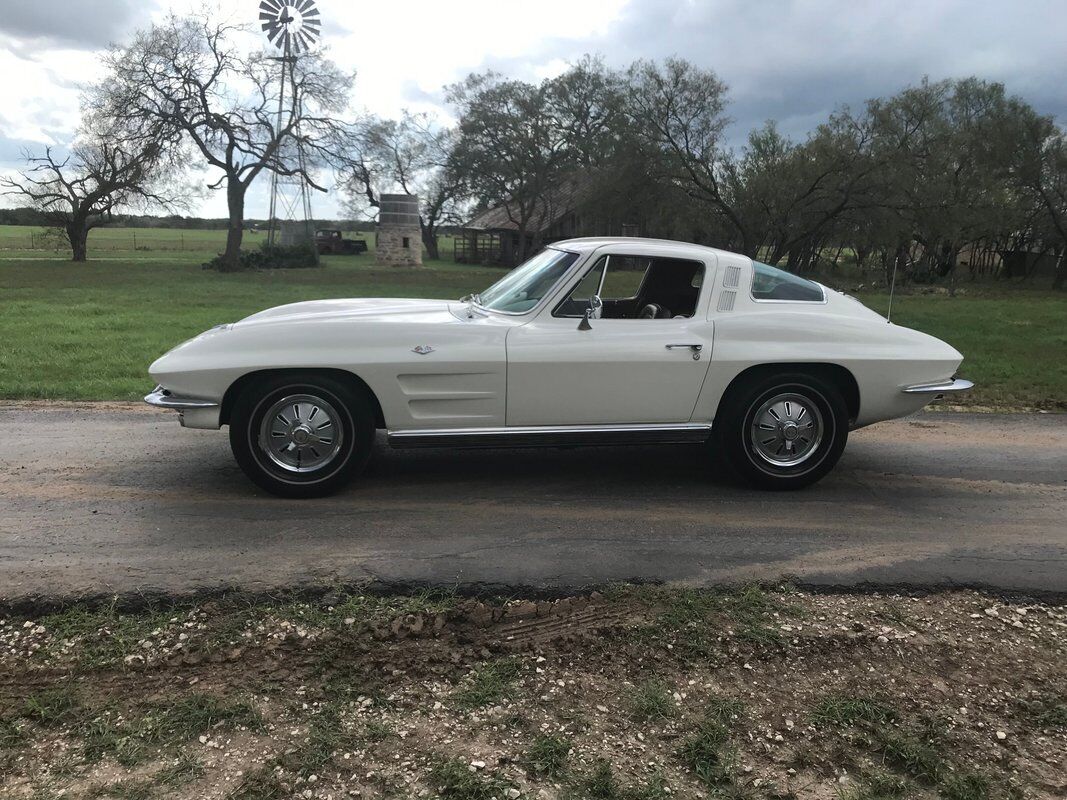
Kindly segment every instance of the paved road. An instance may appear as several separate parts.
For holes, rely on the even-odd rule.
[[[855,432],[838,469],[818,486],[798,493],[761,493],[711,479],[699,447],[600,448],[587,450],[391,451],[382,445],[364,481],[339,496],[317,501],[288,501],[266,496],[247,482],[231,460],[225,433],[181,430],[172,415],[133,405],[28,405],[0,407],[3,466],[0,470],[0,597],[233,587],[254,590],[340,581],[571,588],[624,579],[671,580],[705,584],[789,575],[817,584],[965,584],[1034,591],[1067,592],[1067,416],[929,413]]]

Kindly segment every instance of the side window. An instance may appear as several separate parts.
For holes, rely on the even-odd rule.
[[[608,269],[601,294],[601,300],[617,300],[632,299],[636,297],[644,281],[653,259],[630,256],[613,255],[609,257]]]
[[[822,302],[826,299],[822,287],[818,284],[785,271],[760,262],[753,261],[753,278],[751,292],[753,299],[760,301],[779,301]]]
[[[600,314],[602,319],[660,319],[692,317],[695,311],[704,277],[704,264],[696,261],[611,254],[600,258],[552,313],[557,317],[581,317],[589,306],[589,299],[598,292],[603,304]]]
[[[587,303],[593,296],[599,294],[601,281],[607,261],[607,257],[602,257],[578,284],[570,295],[570,299],[574,301]]]

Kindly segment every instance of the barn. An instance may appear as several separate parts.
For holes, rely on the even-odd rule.
[[[559,240],[581,236],[606,235],[638,236],[637,225],[615,223],[594,212],[590,201],[595,193],[594,184],[584,177],[575,176],[559,182],[554,189],[532,202],[525,233],[525,247],[521,246],[519,205],[513,201],[504,202],[481,211],[464,224],[454,240],[454,258],[457,262],[514,266],[523,252],[530,254],[543,245]]]

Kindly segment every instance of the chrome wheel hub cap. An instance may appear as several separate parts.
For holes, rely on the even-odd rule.
[[[815,452],[821,440],[823,429],[823,419],[817,406],[808,398],[793,393],[784,393],[772,397],[762,404],[754,415],[750,435],[754,451],[762,459],[775,467],[791,467],[803,463]]]
[[[307,472],[321,468],[334,459],[341,450],[343,432],[338,412],[331,404],[323,399],[312,395],[299,394],[282,398],[271,406],[262,419],[259,435],[259,446],[272,462],[286,471],[295,472]]]

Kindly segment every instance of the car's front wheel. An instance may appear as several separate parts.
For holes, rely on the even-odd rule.
[[[849,421],[847,406],[840,391],[833,385],[812,375],[798,373],[768,376],[746,381],[728,391],[716,419],[714,441],[733,469],[750,483],[770,489],[797,489],[816,482],[832,469],[843,451],[847,441]]]
[[[370,456],[374,434],[374,415],[366,399],[345,383],[329,376],[299,377],[277,375],[247,386],[236,399],[230,417],[230,443],[236,460],[247,476],[259,486],[278,496],[302,498],[323,496],[334,492],[349,482],[366,464]]]

